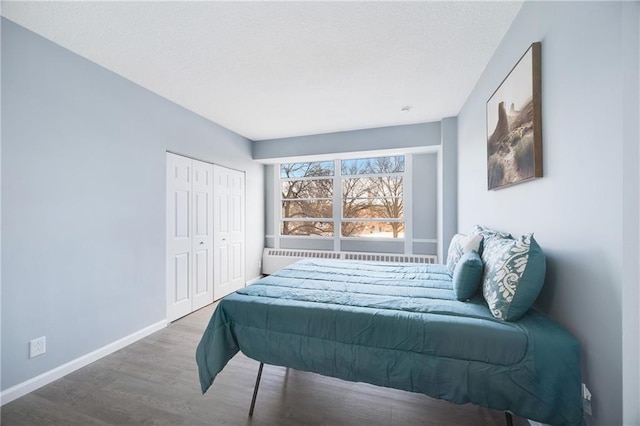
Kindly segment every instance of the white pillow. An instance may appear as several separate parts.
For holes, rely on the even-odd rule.
[[[450,274],[452,275],[458,262],[463,255],[464,254],[471,251],[478,251],[483,238],[483,235],[475,235],[467,236],[463,234],[455,234],[452,238],[448,251],[447,262],[447,268]]]
[[[480,245],[483,240],[483,236],[479,234],[477,235],[469,235],[463,243],[462,248],[465,254],[471,251],[479,252]]]

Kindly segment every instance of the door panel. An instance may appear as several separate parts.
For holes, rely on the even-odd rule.
[[[228,217],[229,219],[228,208],[228,194],[220,194],[218,199],[219,201],[218,217],[219,225],[219,232],[228,233],[229,229],[229,223]]]
[[[173,154],[167,152],[167,205],[166,209],[167,231],[167,320],[173,321],[213,301],[213,228],[212,224],[213,200],[213,165]]]
[[[189,297],[189,279],[190,259],[189,253],[182,253],[176,255],[174,259],[175,266],[174,287],[174,291],[175,297],[173,303],[185,302]]]
[[[167,302],[167,319],[172,321],[191,312],[192,303],[191,299],[192,271],[190,254],[192,249],[191,235],[192,225],[191,215],[192,189],[191,175],[193,170],[191,160],[172,154],[167,154],[167,180],[166,184],[167,192],[166,198],[167,202],[166,210],[167,230],[166,246],[167,252],[166,272]]]
[[[219,250],[219,259],[220,259],[218,268],[220,276],[220,283],[229,283],[229,266],[228,268],[229,263],[228,246],[222,246]]]
[[[175,232],[173,236],[175,238],[190,238],[189,226],[190,224],[190,213],[189,209],[190,191],[184,190],[175,190],[174,194],[175,218],[174,222],[175,226]]]
[[[192,310],[196,310],[213,302],[213,228],[212,224],[213,202],[213,165],[192,159],[194,172],[193,177],[194,209],[194,231],[192,252],[197,254],[194,263],[194,293]]]
[[[209,271],[210,267],[208,265],[209,250],[200,250],[194,253],[194,266],[195,274],[194,272],[195,289],[194,296],[199,296],[208,291],[207,281],[209,276]]]
[[[198,192],[194,194],[195,198],[195,226],[194,235],[199,236],[208,234],[208,193]]]
[[[245,202],[244,185],[245,173],[214,165],[214,179],[216,183],[214,190],[216,218],[214,229],[214,251],[219,254],[213,257],[217,260],[214,265],[215,277],[214,296],[216,300],[245,286],[244,242],[245,238],[244,231],[245,215],[244,208]]]
[[[242,225],[243,219],[241,210],[241,206],[242,200],[240,196],[236,195],[231,197],[232,202],[231,205],[230,220],[231,218],[231,232],[242,232]]]
[[[233,254],[231,260],[232,279],[235,281],[242,277],[242,254],[241,256],[242,245],[237,243],[232,245],[232,252]]]

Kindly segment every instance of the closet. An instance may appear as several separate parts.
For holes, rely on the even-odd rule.
[[[173,321],[198,309],[240,288],[245,285],[244,244],[244,197],[245,173],[167,152],[166,197],[166,264],[167,320]]]

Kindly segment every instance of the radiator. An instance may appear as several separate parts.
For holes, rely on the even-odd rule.
[[[374,261],[418,263],[433,264],[437,263],[437,256],[433,255],[409,255],[378,253],[356,252],[339,252],[333,251],[311,250],[281,249],[265,248],[263,252],[262,269],[262,274],[270,274],[303,258],[312,258],[335,259]]]

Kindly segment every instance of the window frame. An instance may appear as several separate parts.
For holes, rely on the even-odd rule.
[[[273,182],[274,186],[274,237],[278,247],[280,239],[325,240],[334,240],[333,251],[340,251],[341,241],[393,242],[398,243],[404,243],[404,254],[411,254],[413,250],[413,240],[412,211],[413,207],[412,196],[413,155],[408,153],[396,153],[398,154],[375,155],[370,154],[362,157],[352,156],[334,159],[334,176],[301,177],[281,178],[281,166],[290,162],[283,162],[274,164]],[[343,218],[342,206],[343,180],[357,178],[386,177],[388,176],[397,176],[402,178],[403,186],[403,218]],[[282,199],[282,182],[294,180],[319,180],[322,179],[333,179],[333,218],[283,218],[282,204],[286,199]],[[383,173],[343,175],[341,165],[343,160],[350,160],[404,155],[405,166],[403,172],[393,173]],[[373,222],[404,222],[404,236],[396,238],[387,237],[342,236],[342,222]],[[334,225],[333,236],[303,235],[282,235],[282,221],[293,221],[297,222],[306,221],[316,221],[327,222],[332,221]],[[316,162],[326,162],[327,160],[301,159],[290,163]],[[329,198],[318,198],[317,200],[329,200]],[[306,198],[301,200],[308,201],[315,200]]]
[[[383,197],[374,197],[382,199],[397,198],[402,198],[403,204],[403,214],[401,218],[386,218],[362,217],[348,218],[344,216],[344,211],[340,211],[340,229],[341,233],[340,235],[342,239],[357,240],[386,241],[402,241],[406,238],[406,234],[402,237],[395,238],[391,237],[382,237],[342,236],[342,223],[346,222],[350,222],[354,223],[358,222],[367,223],[381,222],[394,223],[403,223],[406,227],[406,218],[404,214],[404,208],[406,196],[404,187],[406,179],[406,154],[405,156],[405,169],[403,172],[391,173],[377,173],[346,175],[340,175],[341,206],[344,201],[343,190],[345,181],[351,179],[362,179],[386,177],[397,177],[401,178],[403,187],[402,192],[402,197],[393,196]]]
[[[278,194],[278,213],[276,216],[277,233],[279,237],[292,238],[314,238],[333,239],[336,233],[335,226],[335,209],[333,205],[335,198],[335,169],[332,175],[309,176],[293,177],[287,177],[283,178],[281,175],[281,165],[290,163],[277,163],[276,172],[278,177],[275,182],[276,186],[276,194]],[[332,192],[331,197],[299,198],[292,198],[288,199],[282,197],[282,188],[283,182],[292,181],[319,181],[321,180],[332,181]],[[332,201],[332,217],[324,218],[298,217],[284,218],[282,212],[284,201]],[[283,222],[332,222],[334,227],[332,236],[314,235],[283,235],[281,227]],[[292,163],[314,163],[315,161],[300,161]],[[329,161],[317,161],[325,163]]]

